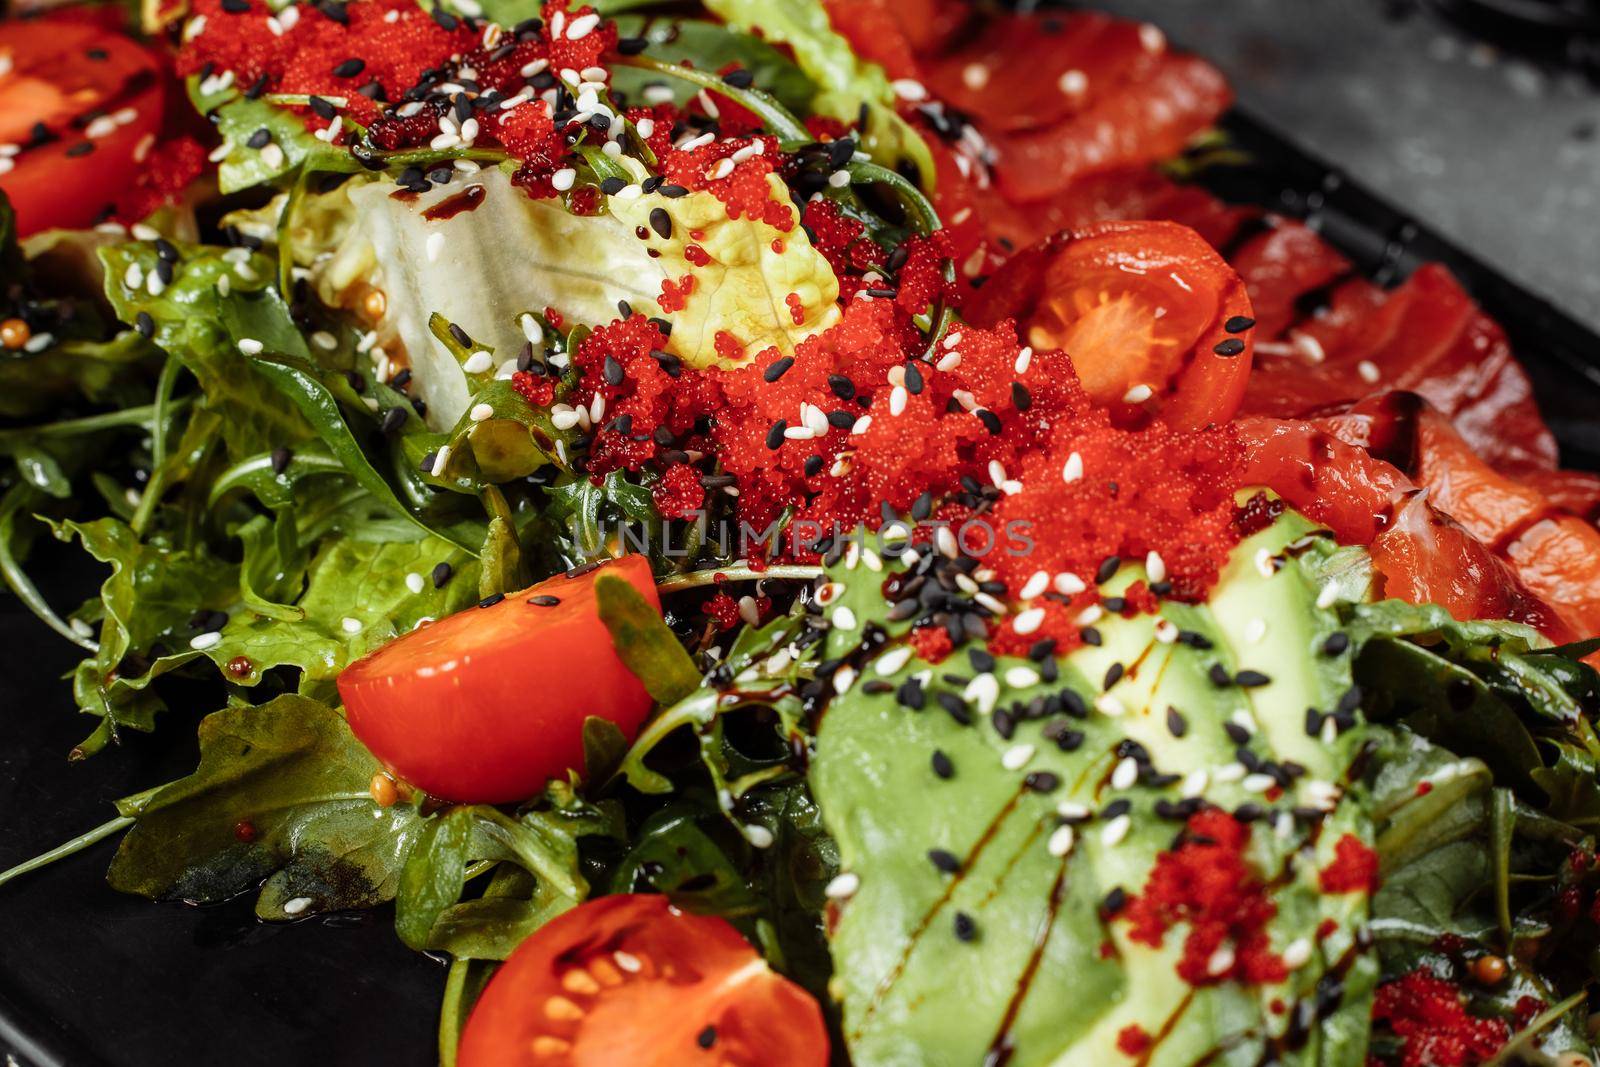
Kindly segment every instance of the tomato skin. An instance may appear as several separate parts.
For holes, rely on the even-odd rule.
[[[623,894],[596,898],[553,919],[522,943],[492,978],[473,1010],[458,1047],[458,1067],[674,1067],[703,1063],[711,1067],[826,1067],[829,1044],[819,1004],[797,986],[770,970],[726,920],[681,912],[660,895]],[[619,954],[631,970],[617,966]]]
[[[85,228],[118,202],[135,178],[143,154],[149,151],[162,127],[167,90],[164,64],[158,56],[97,20],[83,17],[71,10],[38,18],[0,23],[0,46],[13,55],[14,72],[0,80],[0,142],[28,145],[34,124],[42,122],[57,139],[21,150],[0,183],[16,212],[19,236],[25,237],[50,228]],[[107,133],[91,139],[73,123],[91,112],[121,117]],[[86,155],[68,155],[87,144],[93,147]],[[105,58],[89,59],[90,51]]]
[[[1110,222],[1050,238],[1018,254],[977,291],[964,309],[968,321],[986,328],[1005,318],[1016,319],[1022,340],[1037,347],[1065,347],[1090,397],[1111,408],[1115,420],[1129,425],[1146,418],[1148,407],[1123,402],[1123,395],[1135,384],[1151,385],[1161,418],[1176,429],[1191,430],[1228,421],[1244,396],[1252,358],[1250,333],[1229,334],[1224,327],[1232,317],[1250,318],[1251,308],[1242,281],[1199,234],[1173,222]],[[1117,314],[1099,313],[1107,329],[1096,329],[1091,317],[1108,302],[1124,309]],[[1215,349],[1226,340],[1243,345],[1238,355],[1222,356]]]
[[[471,608],[427,625],[384,646],[343,670],[337,681],[353,733],[404,781],[438,797],[465,803],[509,803],[536,795],[549,780],[583,768],[582,724],[592,714],[611,720],[631,739],[653,705],[647,691],[620,660],[598,612],[593,585],[598,574],[622,575],[659,611],[659,602],[647,559],[632,554],[574,579],[559,575],[490,606]],[[536,594],[561,598],[553,607],[528,603]]]

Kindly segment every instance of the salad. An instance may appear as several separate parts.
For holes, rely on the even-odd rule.
[[[151,899],[209,903],[250,893],[264,922],[389,905],[402,942],[446,961],[437,1056],[443,1065],[1424,1065],[1592,1063],[1591,987],[1600,973],[1600,529],[1600,477],[1566,470],[1503,333],[1441,266],[1382,287],[1300,222],[1214,198],[1191,179],[1232,151],[1212,126],[1231,98],[1216,69],[1171,49],[1158,29],[1088,12],[1005,13],[945,0],[547,0],[145,1],[140,10],[76,6],[0,24],[0,574],[43,623],[86,653],[70,681],[86,726],[69,759],[112,759],[129,731],[183,731],[178,712],[204,711],[194,772],[121,799],[105,824],[3,874],[0,883],[113,836],[110,885]],[[52,535],[110,568],[98,596],[74,608],[41,594],[29,554]]]

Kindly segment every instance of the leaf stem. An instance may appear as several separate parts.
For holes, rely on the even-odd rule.
[[[12,443],[25,443],[41,436],[70,436],[129,426],[148,426],[155,414],[157,404],[148,404],[90,416],[4,430],[0,430],[0,447]],[[174,411],[190,402],[187,397],[171,401],[169,407]]]
[[[66,639],[91,653],[98,653],[98,642],[73,630],[52,608],[15,557],[11,547],[12,529],[27,497],[22,494],[31,492],[30,486],[20,482],[0,502],[0,578],[41,621]]]
[[[643,55],[619,57],[617,62],[651,71],[678,79],[724,95],[753,112],[761,119],[771,133],[783,141],[796,141],[809,142],[813,140],[804,125],[773,97],[764,91],[752,88],[742,89],[729,85],[717,74],[685,67]]]
[[[744,564],[726,567],[687,572],[656,581],[658,591],[662,593],[673,593],[714,584],[719,581],[739,581],[769,579],[792,580],[811,580],[821,576],[824,572],[820,566],[800,565],[777,565],[758,570]]]
[[[126,816],[119,816],[48,851],[0,872],[0,887],[10,881],[87,848],[133,824],[134,818]]]
[[[169,355],[164,364],[158,381],[149,425],[152,441],[151,478],[140,497],[139,503],[130,521],[130,526],[137,537],[142,538],[165,487],[167,448],[167,422],[173,393],[182,364],[177,358]]]

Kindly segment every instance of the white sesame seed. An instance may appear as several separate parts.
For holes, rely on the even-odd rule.
[[[1293,970],[1305,965],[1310,959],[1312,955],[1312,944],[1307,938],[1299,938],[1285,947],[1281,954],[1282,961],[1289,969]]]
[[[1369,360],[1362,360],[1357,365],[1358,375],[1368,384],[1376,383],[1380,377],[1380,371],[1376,364]]]
[[[573,19],[567,26],[565,36],[568,41],[576,41],[586,36],[599,25],[600,17],[597,13],[590,13]]]
[[[655,128],[654,120],[649,118],[641,118],[635,125],[635,129],[641,139],[648,139],[653,135]]]
[[[345,633],[352,634],[360,633],[363,628],[363,624],[360,620],[353,617],[346,617],[342,619],[341,626]]]
[[[1165,562],[1159,553],[1153,550],[1146,555],[1145,567],[1149,580],[1153,583],[1163,582],[1167,576],[1167,570]]]
[[[910,646],[902,646],[884,654],[877,659],[874,668],[878,675],[886,677],[897,673],[904,668],[911,657],[913,651]]]
[[[841,605],[832,612],[831,623],[837,629],[849,631],[857,628],[857,620],[852,610],[847,605]]]
[[[1114,847],[1122,842],[1126,838],[1131,827],[1131,819],[1129,815],[1123,813],[1108,821],[1101,831],[1100,838],[1102,845],[1106,847]]]
[[[1320,589],[1315,602],[1317,608],[1326,610],[1339,601],[1339,591],[1336,582],[1330,579]]]
[[[842,665],[832,675],[832,682],[835,692],[841,695],[849,691],[857,678],[857,674],[854,668],[848,665]]]
[[[283,908],[284,913],[291,916],[298,915],[307,910],[314,902],[310,897],[301,896],[293,898],[284,903]]]
[[[891,87],[897,96],[908,101],[919,101],[927,99],[928,91],[922,83],[914,79],[903,78],[891,81]]]
[[[854,435],[866,434],[872,423],[872,417],[869,415],[863,415],[853,424],[850,433]]]
[[[1267,631],[1267,621],[1262,618],[1255,618],[1248,622],[1244,630],[1244,638],[1247,643],[1258,644],[1264,639]]]
[[[283,150],[276,142],[270,142],[260,149],[260,156],[263,163],[275,170],[282,168],[287,161]]]
[[[199,634],[190,640],[190,647],[195,650],[204,651],[219,645],[223,637],[220,632],[212,631]]]
[[[442,477],[447,467],[451,452],[451,448],[448,444],[440,447],[435,456],[435,461],[430,474],[435,477]]]
[[[489,352],[481,350],[471,354],[462,364],[463,371],[469,374],[479,374],[488,372],[493,366],[493,358]]]
[[[1018,744],[1009,748],[1003,753],[1001,761],[1004,768],[1010,771],[1016,771],[1021,769],[1031,762],[1035,754],[1035,747],[1029,744]]]
[[[445,245],[445,235],[441,232],[436,232],[429,235],[425,242],[425,254],[428,262],[436,262]]]
[[[1008,685],[1014,688],[1029,688],[1040,683],[1040,674],[1032,668],[1019,666],[1008,668],[1005,672],[1005,680]]]
[[[1074,624],[1080,627],[1092,626],[1104,616],[1104,610],[1099,604],[1091,604],[1083,609],[1073,620]]]
[[[1124,395],[1123,402],[1130,404],[1140,404],[1150,399],[1154,393],[1153,387],[1143,383],[1132,386]]]
[[[1137,762],[1131,757],[1123,757],[1116,766],[1109,781],[1113,789],[1124,790],[1131,788],[1137,781],[1139,770]]]
[[[829,175],[828,181],[828,185],[833,188],[842,188],[850,184],[851,178],[848,170],[838,170]]]
[[[1081,95],[1087,91],[1088,85],[1088,79],[1084,71],[1073,69],[1063,73],[1058,81],[1058,86],[1064,94],[1075,97]]]
[[[1041,570],[1034,573],[1024,585],[1019,594],[1022,600],[1031,600],[1041,595],[1048,590],[1050,583],[1050,575],[1045,571]]]
[[[1075,451],[1070,454],[1063,467],[1062,474],[1064,482],[1070,484],[1081,479],[1084,472],[1083,461],[1080,454]]]
[[[1232,712],[1229,717],[1229,721],[1248,734],[1254,735],[1258,730],[1257,724],[1248,710],[1241,708]]]
[[[1266,548],[1259,548],[1253,558],[1253,564],[1258,573],[1267,578],[1271,578],[1276,573],[1276,567],[1271,551]]]
[[[238,347],[240,351],[246,355],[252,356],[260,354],[264,349],[263,343],[258,340],[251,338],[241,338],[238,342]]]
[[[890,416],[898,416],[902,414],[907,406],[909,394],[903,386],[896,386],[891,390],[889,405]]]
[[[1126,710],[1125,706],[1119,698],[1110,692],[1099,694],[1094,701],[1094,707],[1103,714],[1109,717],[1119,717],[1125,714]]]
[[[849,899],[860,889],[860,877],[852,872],[842,872],[833,878],[827,885],[824,890],[826,898],[837,901]]]
[[[963,690],[963,698],[971,702],[975,703],[980,714],[987,715],[992,712],[999,698],[999,682],[992,673],[985,672],[972,679]]]
[[[1054,589],[1062,595],[1073,596],[1084,592],[1087,587],[1085,582],[1075,574],[1066,570],[1055,575],[1053,582]]]
[[[1203,793],[1209,783],[1209,776],[1205,768],[1196,768],[1185,777],[1180,786],[1180,795],[1186,798],[1198,797]]]
[[[1176,641],[1179,633],[1179,628],[1168,619],[1163,618],[1156,621],[1154,628],[1154,635],[1157,641],[1164,644],[1171,644]]]
[[[409,591],[413,594],[421,594],[424,590],[425,586],[423,576],[419,573],[415,572],[411,572],[406,575],[405,583]]]
[[[1059,857],[1066,856],[1073,848],[1075,841],[1075,831],[1071,825],[1063,825],[1053,831],[1047,843],[1047,849],[1051,855]]]
[[[1138,30],[1141,44],[1148,52],[1155,53],[1162,51],[1166,44],[1166,37],[1159,27],[1149,23],[1143,23]]]
[[[1229,783],[1241,781],[1248,773],[1243,764],[1236,762],[1231,762],[1216,769],[1212,774],[1212,781],[1220,783]]]
[[[1277,786],[1276,779],[1270,775],[1262,773],[1250,773],[1242,781],[1242,788],[1252,792],[1264,793]]]
[[[709,180],[721,180],[731,175],[736,165],[731,158],[723,158],[714,166],[707,176]]]
[[[766,849],[771,847],[774,841],[774,834],[766,827],[754,824],[750,824],[743,827],[744,836],[751,845],[758,849]]]
[[[987,85],[990,79],[990,68],[984,64],[973,62],[963,68],[962,77],[963,84],[970,90],[979,91]]]
[[[482,422],[493,417],[494,413],[494,409],[492,405],[487,403],[477,403],[470,411],[469,416],[472,422]]]
[[[1068,800],[1062,800],[1056,807],[1056,813],[1063,818],[1077,820],[1087,818],[1091,813],[1090,808],[1079,802]]]
[[[1207,962],[1207,974],[1212,977],[1219,977],[1227,973],[1234,965],[1236,957],[1235,952],[1231,945],[1225,943],[1217,948],[1211,955]]]
[[[612,954],[612,959],[621,970],[628,973],[639,973],[642,969],[642,962],[634,955],[622,950],[617,950]]]
[[[1030,634],[1038,630],[1044,621],[1045,615],[1044,608],[1031,608],[1017,614],[1013,620],[1012,627],[1015,632],[1020,635]]]
[[[941,525],[936,528],[934,536],[935,546],[938,551],[947,558],[954,559],[959,553],[959,547],[954,533],[948,525]]]

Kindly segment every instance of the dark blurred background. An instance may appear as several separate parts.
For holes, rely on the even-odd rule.
[[[1177,44],[1211,59],[1230,77],[1244,108],[1511,277],[1595,328],[1600,328],[1600,0],[1103,0],[1082,5],[1154,22]]]

